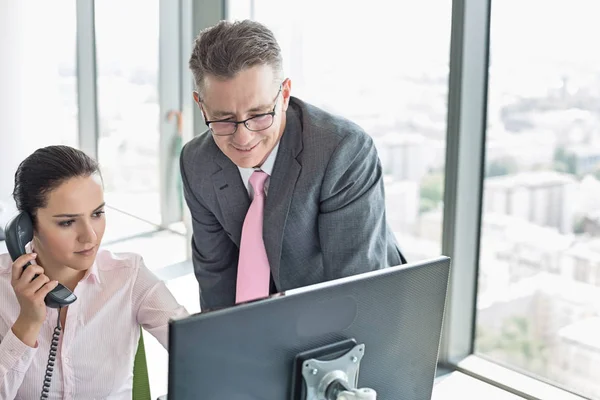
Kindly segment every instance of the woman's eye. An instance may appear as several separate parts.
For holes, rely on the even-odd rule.
[[[98,218],[100,218],[102,215],[103,213],[104,215],[105,211],[98,211],[94,213],[93,216],[93,217]]]
[[[67,227],[71,226],[74,221],[75,220],[69,220],[67,221],[63,221],[59,222],[59,226],[63,227]]]

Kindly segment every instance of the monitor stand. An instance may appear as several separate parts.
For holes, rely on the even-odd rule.
[[[336,400],[376,400],[377,396],[375,391],[371,389],[365,389],[353,389],[350,391],[344,391],[337,395]]]
[[[296,358],[296,364],[301,372],[302,382],[296,382],[296,387],[302,386],[302,395],[295,391],[297,400],[376,400],[376,392],[372,389],[365,388],[361,389],[357,388],[360,364],[365,352],[365,345],[356,343],[352,338],[344,341],[299,354]],[[301,379],[298,373],[295,379]]]

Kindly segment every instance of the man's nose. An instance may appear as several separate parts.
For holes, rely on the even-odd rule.
[[[247,145],[252,143],[254,136],[254,132],[249,130],[244,124],[239,124],[237,129],[233,137],[233,141],[237,146],[243,147]]]

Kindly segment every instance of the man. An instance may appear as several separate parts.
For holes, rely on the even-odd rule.
[[[193,264],[200,288],[201,307],[205,309],[228,306],[294,288],[395,265],[406,263],[386,222],[382,169],[372,140],[361,128],[349,121],[326,112],[291,96],[292,81],[283,77],[281,50],[271,31],[257,22],[247,21],[232,23],[223,21],[199,34],[189,63],[197,88],[194,97],[210,129],[184,146],[180,161],[185,197],[193,219]]]

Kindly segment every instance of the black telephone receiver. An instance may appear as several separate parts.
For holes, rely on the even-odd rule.
[[[32,220],[29,214],[25,212],[21,212],[17,216],[10,220],[6,226],[5,232],[7,248],[13,262],[19,257],[26,253],[25,245],[31,241],[34,233]],[[45,298],[45,304],[51,308],[59,308],[67,306],[73,303],[78,298],[67,288],[59,283]],[[25,269],[31,264],[29,262],[22,268]]]

